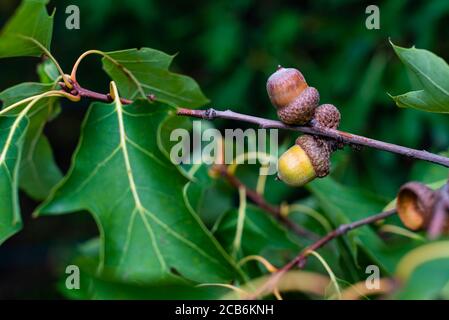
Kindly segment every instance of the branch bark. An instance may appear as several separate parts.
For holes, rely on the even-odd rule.
[[[414,149],[361,136],[338,130],[317,126],[293,126],[287,125],[282,122],[243,114],[231,111],[232,110],[221,111],[210,108],[206,110],[196,110],[183,108],[179,108],[177,114],[181,116],[187,116],[209,120],[213,120],[219,118],[246,122],[255,124],[262,128],[282,129],[302,132],[307,134],[316,135],[329,138],[341,144],[359,146],[365,146],[380,150],[398,154],[411,158],[418,159],[441,165],[445,167],[449,167],[449,158],[428,152],[429,151]],[[111,102],[113,98],[108,94],[104,94],[92,91],[82,87],[77,81],[71,82],[74,88],[67,88],[64,83],[60,83],[62,89],[74,95],[95,100],[107,102]],[[123,104],[130,104],[134,101],[127,99],[121,99]],[[153,94],[146,97],[151,101],[157,99]]]
[[[60,82],[59,84],[63,90],[73,95],[98,101],[107,102],[111,102],[114,100],[110,94],[105,94],[93,91],[82,87],[79,83],[75,81],[69,80],[72,86],[72,88],[67,87],[64,82]],[[130,104],[134,101],[124,98],[120,98],[122,104]],[[147,98],[151,101],[155,100],[155,95],[148,95]]]
[[[396,209],[391,209],[369,217],[347,224],[343,224],[334,230],[330,232],[325,236],[309,246],[304,249],[299,255],[283,268],[290,269],[292,266],[297,265],[302,268],[305,264],[308,255],[310,251],[315,251],[325,245],[332,240],[338,237],[343,235],[352,230],[384,219],[396,213]]]
[[[279,121],[252,116],[234,112],[230,110],[220,111],[214,109],[198,110],[180,108],[177,113],[178,115],[199,118],[209,120],[213,120],[219,118],[246,122],[255,124],[262,128],[269,128],[282,129],[302,132],[308,134],[326,137],[347,145],[365,146],[402,155],[407,157],[426,161],[441,165],[445,167],[449,167],[449,158],[428,152],[424,150],[418,150],[357,135],[342,131],[318,126],[291,126]]]

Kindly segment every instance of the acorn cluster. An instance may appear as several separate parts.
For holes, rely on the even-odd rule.
[[[325,104],[319,105],[320,96],[318,90],[312,87],[309,87],[304,77],[299,70],[292,68],[285,68],[279,67],[277,71],[268,78],[267,85],[267,89],[268,95],[272,103],[276,108],[279,119],[283,122],[290,125],[304,125],[309,124],[315,126],[320,126],[334,129],[338,128],[341,116],[337,108],[331,104]],[[320,137],[309,135],[302,135],[296,141],[295,145],[290,148],[279,158],[278,165],[278,177],[287,184],[293,186],[302,186],[317,177],[324,177],[329,174],[330,166],[330,156],[334,149],[333,141]]]

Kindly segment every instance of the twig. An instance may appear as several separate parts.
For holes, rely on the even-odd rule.
[[[179,115],[199,118],[203,119],[212,120],[219,118],[246,122],[256,124],[262,128],[270,128],[283,129],[295,131],[299,131],[304,133],[332,138],[338,142],[345,144],[361,146],[367,146],[372,148],[386,151],[406,156],[411,158],[420,159],[447,167],[449,167],[449,158],[431,153],[424,150],[418,150],[361,136],[333,129],[316,126],[290,126],[278,121],[242,114],[228,110],[224,111],[219,111],[214,109],[202,110],[196,110],[180,108],[177,113]]]
[[[290,126],[278,121],[247,115],[231,111],[232,110],[220,111],[211,108],[206,110],[195,110],[183,108],[179,108],[177,114],[183,116],[187,116],[210,120],[213,120],[218,118],[241,121],[256,124],[262,128],[270,128],[291,130],[330,138],[340,143],[355,146],[367,146],[375,149],[382,150],[406,156],[412,158],[419,159],[444,166],[449,168],[449,158],[431,153],[424,150],[418,150],[357,135],[346,132],[328,128],[316,126]],[[111,102],[113,98],[108,94],[103,94],[81,87],[78,82],[69,80],[74,88],[68,88],[64,83],[60,83],[62,89],[74,95],[100,101]],[[122,104],[132,104],[132,100],[121,98]],[[156,100],[156,96],[151,94],[146,97],[151,101]]]
[[[245,189],[247,197],[259,207],[272,215],[276,219],[296,234],[301,237],[306,237],[309,239],[317,239],[317,235],[301,227],[297,224],[292,221],[282,214],[279,206],[274,206],[270,204],[259,194],[254,190],[248,187],[243,183],[236,177],[234,175],[230,174],[225,165],[215,165],[214,169],[218,170],[221,175],[233,186],[238,190],[241,186]]]
[[[352,230],[384,219],[396,213],[396,209],[391,209],[368,217],[351,223],[340,225],[340,226],[301,251],[296,257],[283,267],[277,270],[263,286],[257,290],[255,297],[257,297],[260,292],[264,292],[275,286],[276,282],[280,279],[283,274],[291,269],[295,266],[302,268],[304,267],[308,256],[311,251],[315,251],[328,243],[334,239],[338,237],[343,235]]]
[[[325,245],[332,240],[352,230],[360,227],[366,225],[382,220],[396,213],[396,209],[391,209],[369,217],[350,223],[341,225],[337,228],[329,233],[325,236],[314,243],[307,247],[293,260],[288,264],[297,265],[300,267],[304,266],[308,255],[310,251],[315,251]]]
[[[64,84],[66,83],[60,82],[59,84],[63,90],[72,94],[72,95],[79,96],[83,98],[93,99],[94,100],[106,102],[112,102],[113,100],[110,94],[105,94],[96,92],[82,87],[79,83],[75,81],[69,80],[73,87],[69,88]],[[119,98],[123,104],[130,104],[134,101],[125,98]],[[151,101],[155,101],[155,96],[151,94],[146,97]]]

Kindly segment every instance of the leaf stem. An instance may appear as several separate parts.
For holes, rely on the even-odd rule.
[[[246,214],[246,188],[242,186],[238,188],[239,194],[239,198],[240,204],[238,210],[238,216],[237,220],[235,238],[234,238],[232,254],[233,257],[236,258],[240,249],[241,245],[243,230]]]
[[[114,100],[110,93],[106,94],[99,93],[85,88],[81,87],[78,82],[73,82],[73,90],[75,90],[75,92],[79,97],[88,98],[94,100],[106,102],[113,102]],[[124,98],[120,98],[121,103],[124,104],[131,104],[133,101]]]
[[[5,114],[6,113],[23,104],[31,101],[34,99],[35,99],[42,95],[43,94],[39,94],[37,95],[31,96],[21,100],[5,108],[0,111],[0,116]]]
[[[72,72],[70,73],[70,77],[73,83],[76,83],[79,89],[81,97],[84,94],[85,97],[107,102],[110,102],[114,99],[111,99],[110,94],[106,95],[83,88],[78,84],[76,77],[78,70],[79,65],[80,65],[82,60],[89,55],[93,54],[97,54],[107,59],[117,66],[117,67],[121,67],[119,63],[110,56],[104,52],[100,50],[88,50],[79,56],[72,68]],[[146,95],[141,86],[133,74],[126,69],[121,70],[135,83],[138,88],[142,98],[146,98],[151,101],[155,100],[154,94]],[[123,104],[130,104],[134,101],[122,98],[120,99]],[[67,87],[70,89],[72,87]]]
[[[300,204],[293,204],[291,205],[287,205],[287,207],[288,213],[297,212],[307,215],[313,218],[314,219],[328,232],[332,230],[332,228],[330,224],[327,220],[322,214],[315,210],[307,206]]]
[[[317,253],[318,252],[311,250],[313,251],[309,251],[309,253],[317,258],[323,266],[328,274],[335,289],[338,298],[340,301],[342,297],[340,287],[339,287],[337,279],[334,273],[328,264],[321,255]]]
[[[35,99],[39,99],[43,97],[59,96],[63,97],[62,96],[67,98],[72,101],[78,101],[79,97],[72,95],[71,94],[61,90],[52,90],[40,94],[28,97],[17,102],[1,110],[0,111],[0,116],[1,116],[18,107],[25,103],[32,101]]]
[[[4,163],[8,150],[11,145],[15,132],[15,131],[19,125],[20,121],[24,118],[30,109],[41,99],[46,97],[59,96],[64,96],[68,94],[61,91],[54,91],[48,91],[44,93],[25,99],[28,103],[26,107],[22,110],[20,112],[16,119],[15,119],[13,124],[7,137],[2,150],[0,154],[0,164]],[[22,103],[24,103],[23,101],[22,99]]]
[[[19,37],[32,42],[41,49],[48,58],[54,63],[64,82],[68,88],[71,88],[71,85],[66,74],[64,72],[56,59],[47,48],[38,41],[34,39],[31,37],[19,34]]]
[[[76,83],[76,76],[78,68],[82,60],[89,55],[93,54],[97,54],[103,56],[105,56],[104,52],[103,52],[99,50],[88,50],[79,56],[72,69],[70,77],[74,83],[75,81]]]

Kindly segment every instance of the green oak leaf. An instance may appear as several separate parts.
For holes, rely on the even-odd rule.
[[[84,300],[88,299],[103,300],[202,300],[219,299],[220,296],[228,292],[223,289],[220,290],[215,287],[199,287],[194,284],[189,284],[180,280],[172,279],[149,284],[139,284],[127,282],[122,282],[97,275],[95,272],[87,272],[82,266],[80,269],[80,290],[72,290],[67,288],[65,276],[58,286],[63,295],[70,299],[77,299]]]
[[[232,254],[237,225],[238,211],[235,207],[235,198],[237,190],[233,188],[224,180],[219,177],[210,174],[211,167],[204,164],[200,165],[193,165],[187,174],[194,177],[186,186],[186,195],[190,205],[198,214],[207,225],[212,225],[212,233],[227,251]],[[304,247],[305,241],[300,241],[274,219],[268,213],[253,205],[247,204],[245,212],[245,221],[242,234],[241,249],[238,253],[240,257],[251,255],[262,255],[274,264],[281,265],[287,262],[286,258],[291,257]]]
[[[190,167],[186,174],[193,177],[192,181],[187,184],[186,189],[186,195],[190,205],[204,222],[209,226],[213,226],[217,220],[227,211],[235,207],[235,203],[234,198],[236,190],[229,186],[225,180],[217,178],[212,178],[210,175],[210,167],[204,164],[201,165],[197,164]]]
[[[52,36],[53,24],[53,14],[49,17],[46,7],[48,0],[24,0],[14,15],[7,23],[0,33],[0,58],[24,56],[33,56],[37,57],[49,51]]]
[[[58,98],[47,98],[36,103],[36,104],[27,116],[29,124],[24,138],[19,177],[20,186],[28,195],[37,200],[43,200],[49,195],[50,191],[62,177],[62,175],[54,160],[52,150],[47,138],[43,134],[43,129],[47,121],[53,117],[59,110]],[[3,103],[4,108],[9,106],[25,98],[47,92],[53,88],[55,84],[29,83],[21,83],[0,93],[0,99]]]
[[[449,77],[449,66],[444,60],[433,53],[424,49],[408,48],[402,48],[391,43],[397,55],[416,80],[419,85],[418,90],[407,92],[407,93],[391,97],[399,107],[413,108],[429,112],[445,113],[449,112],[449,84],[447,80]]]
[[[328,176],[326,179],[319,179],[314,181],[306,186],[317,199],[319,205],[323,210],[329,220],[335,227],[361,219],[380,212],[385,205],[385,201],[375,196],[362,191],[344,186],[338,183]],[[379,238],[370,226],[364,226],[347,234],[343,239],[339,251],[341,255],[342,259],[346,259],[346,263],[349,265],[351,260],[357,267],[358,263],[358,250],[361,249],[372,258],[378,262],[377,252],[384,247],[383,241]],[[344,256],[349,250],[349,257]]]
[[[37,69],[37,73],[41,82],[44,83],[53,83],[58,79],[60,75],[58,70],[55,64],[51,60],[47,59],[46,60],[39,64],[38,63]]]
[[[281,266],[287,263],[304,248],[306,242],[302,239],[299,241],[294,237],[268,213],[253,205],[247,205],[245,209],[244,218],[239,249],[236,250],[234,242],[236,238],[238,227],[238,218],[239,214],[238,209],[234,208],[224,213],[217,221],[213,229],[213,234],[227,251],[240,259],[249,256],[255,255],[262,256],[274,265]],[[243,265],[245,273],[252,278],[266,272],[265,268],[258,263],[246,263]]]
[[[300,250],[301,246],[296,242],[294,238],[290,237],[287,231],[265,211],[253,205],[247,205],[246,210],[241,243],[243,256],[260,254],[265,250],[273,249],[280,250],[285,253],[289,251],[296,253]],[[218,221],[214,229],[214,234],[228,251],[231,252],[237,226],[238,210],[233,209],[226,212]]]
[[[209,101],[204,95],[195,80],[186,76],[170,72],[168,69],[171,64],[174,57],[157,50],[149,48],[142,48],[140,49],[133,49],[110,52],[104,52],[102,60],[104,69],[112,79],[116,82],[120,92],[123,97],[133,100],[137,98],[146,98],[147,95],[154,94],[157,100],[175,106],[181,106],[191,108],[199,107],[205,104]]]
[[[447,294],[447,285],[449,282],[449,241],[446,239],[441,239],[437,241],[431,241],[407,252],[401,257],[396,266],[395,277],[402,286],[394,298],[399,299],[437,299]]]
[[[99,256],[99,270],[113,270],[114,277],[122,281],[136,280],[151,281],[181,275],[187,279],[199,282],[229,281],[236,278],[238,271],[228,256],[185,202],[184,186],[187,182],[186,178],[165,156],[157,147],[157,132],[159,125],[167,115],[167,108],[161,105],[142,100],[137,101],[131,105],[123,106],[117,99],[114,104],[96,103],[92,104],[84,122],[79,146],[74,156],[72,166],[66,177],[49,198],[38,210],[36,214],[59,214],[83,210],[88,210],[94,217],[100,231],[101,241]]]
[[[180,117],[173,113],[160,124],[158,131],[158,135],[159,149],[168,157],[170,157],[170,153],[172,149],[179,141],[173,141],[172,133],[176,130],[186,130],[186,132],[191,133],[192,131],[192,120],[187,117]],[[195,165],[184,163],[177,163],[178,169],[182,170],[186,176],[192,176],[187,172]]]
[[[227,293],[229,289],[212,286],[199,287],[194,283],[177,277],[173,277],[166,279],[157,279],[148,283],[133,283],[124,281],[120,281],[107,273],[98,274],[97,270],[100,239],[94,238],[81,245],[78,249],[75,258],[68,261],[62,261],[60,265],[75,265],[79,267],[80,271],[80,285],[78,290],[72,290],[67,288],[66,283],[66,274],[61,277],[58,287],[62,294],[71,299],[139,299],[153,299],[157,300],[166,299],[218,299],[222,294]]]
[[[3,109],[21,100],[25,99],[34,95],[37,95],[51,90],[55,86],[51,83],[24,82],[4,90],[0,94],[0,99],[2,102]]]
[[[29,196],[36,200],[44,200],[49,194],[52,188],[61,180],[63,176],[59,168],[55,163],[52,150],[47,138],[43,135],[38,133],[34,136],[31,135],[33,131],[42,131],[42,126],[34,126],[32,120],[25,142],[23,156],[21,163],[20,188],[24,190]],[[48,113],[43,109],[42,115],[46,116]]]
[[[39,100],[35,99],[3,114],[0,118],[0,202],[2,205],[0,207],[0,244],[20,229],[22,225],[18,196],[18,187],[21,174],[21,162],[24,151],[24,146],[30,126],[30,120],[43,109],[48,109],[45,103],[50,103],[51,99],[45,98]],[[3,92],[3,98],[9,103],[10,95]]]
[[[0,144],[1,148],[0,159],[0,199],[1,203],[0,212],[0,244],[12,235],[21,229],[22,224],[18,199],[18,191],[19,171],[21,154],[23,147],[23,142],[29,120],[25,117],[20,115],[4,117],[0,118]]]
[[[440,293],[449,282],[449,259],[444,258],[429,261],[417,267],[402,288],[395,297],[395,299],[408,300],[427,300],[440,298]]]

